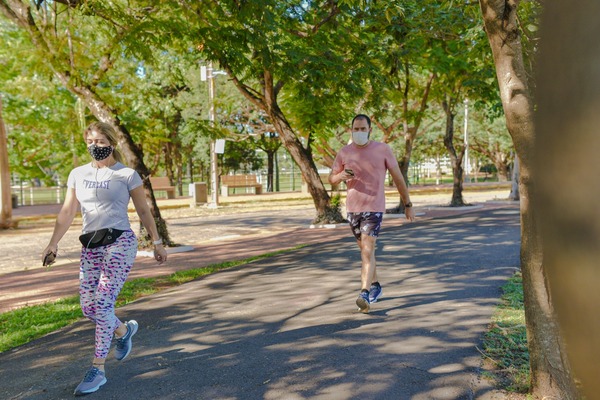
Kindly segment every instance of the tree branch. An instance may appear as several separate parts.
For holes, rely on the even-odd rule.
[[[265,100],[264,96],[257,92],[253,89],[247,85],[241,82],[228,65],[221,63],[221,65],[225,70],[235,85],[240,91],[244,97],[245,97],[252,103],[261,109],[265,107]]]
[[[308,32],[296,30],[288,30],[288,32],[296,36],[303,38],[307,38],[317,33],[321,27],[330,21],[334,18],[340,13],[340,9],[334,1],[330,2],[331,7],[328,14],[320,21],[316,24],[311,27]]]

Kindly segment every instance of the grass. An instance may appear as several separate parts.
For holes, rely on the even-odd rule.
[[[503,293],[500,304],[495,311],[490,328],[484,336],[483,351],[486,360],[493,362],[493,368],[485,375],[494,381],[499,388],[512,392],[527,393],[530,388],[529,356],[527,343],[523,296],[522,280],[521,273],[517,272],[502,288]]]
[[[70,324],[82,318],[79,302],[79,296],[77,295],[56,301],[34,306],[25,307],[12,311],[0,314],[0,353],[27,343]],[[138,278],[127,281],[118,296],[116,306],[120,307],[137,299],[157,292],[161,290],[179,285],[218,271],[234,267],[299,249],[306,245],[300,245],[293,248],[264,254],[235,261],[230,261],[199,268],[179,271],[169,275],[153,278]]]

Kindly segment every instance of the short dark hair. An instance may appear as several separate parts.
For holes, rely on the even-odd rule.
[[[366,120],[368,124],[368,127],[371,128],[371,121],[370,117],[364,114],[357,114],[352,120],[351,127],[354,124],[355,120]]]

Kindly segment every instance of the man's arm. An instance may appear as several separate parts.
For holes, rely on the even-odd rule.
[[[336,173],[336,172],[332,170],[332,171],[329,175],[328,180],[330,184],[335,185],[336,185],[343,181],[353,178],[353,175],[349,174],[344,170],[340,172]]]
[[[390,173],[404,204],[406,205],[411,203],[409,191],[400,169],[399,165],[396,164],[393,168],[389,169]],[[412,206],[410,207],[405,207],[405,215],[407,220],[414,221],[414,211]]]

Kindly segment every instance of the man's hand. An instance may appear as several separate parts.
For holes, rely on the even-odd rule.
[[[335,185],[339,184],[340,182],[344,181],[344,182],[350,179],[354,178],[354,172],[350,173],[343,169],[340,173],[336,174],[333,173],[333,170],[329,176],[328,180],[330,184]]]
[[[344,170],[339,174],[338,175],[341,181],[345,181],[344,182],[350,179],[354,178],[354,174],[351,170],[345,169],[347,170]]]

